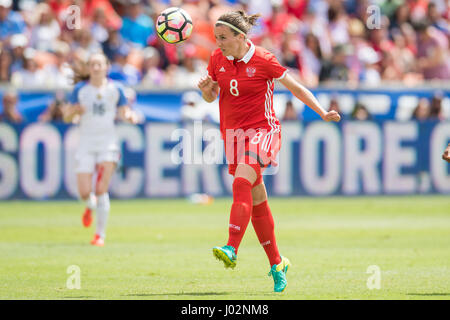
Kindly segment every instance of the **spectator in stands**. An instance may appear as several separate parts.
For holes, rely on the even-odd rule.
[[[418,104],[414,110],[412,115],[412,119],[415,120],[423,121],[428,119],[430,114],[430,107],[429,100],[426,98],[421,98]]]
[[[405,40],[405,47],[408,48],[416,57],[418,51],[417,46],[417,34],[412,25],[407,23],[405,23],[400,27],[400,31]]]
[[[436,9],[439,15],[445,18],[449,17],[448,16],[448,13],[450,13],[450,7],[448,1],[449,0],[431,0],[432,3],[436,5]]]
[[[51,86],[54,86],[60,88],[68,88],[72,87],[73,83],[72,81],[73,77],[73,70],[68,62],[68,58],[71,54],[70,50],[70,46],[65,42],[61,41],[57,41],[54,45],[54,63],[48,64],[44,67],[44,71],[46,75],[46,83]]]
[[[307,9],[309,0],[291,0],[289,1],[284,1],[284,3],[287,8],[287,12],[292,15],[299,19],[302,19],[304,14]]]
[[[282,1],[271,1],[272,7],[272,15],[269,17],[263,18],[262,24],[263,24],[266,31],[272,42],[277,47],[281,46],[281,42],[283,38],[283,34],[287,28],[288,25],[292,25],[296,20],[293,15],[289,14],[287,10],[286,6],[282,5]]]
[[[390,20],[391,21],[390,28],[392,30],[396,29],[400,29],[401,26],[406,23],[410,23],[410,10],[407,4],[405,3],[401,3],[403,4],[398,5],[393,16]]]
[[[82,14],[83,20],[87,20],[87,22],[91,22],[95,14],[96,10],[101,9],[104,11],[108,28],[120,29],[122,25],[122,18],[117,14],[109,0],[81,0]]]
[[[141,48],[146,47],[150,37],[156,34],[153,28],[153,21],[145,14],[143,12],[141,4],[141,0],[129,0],[129,4],[127,8],[127,16],[123,18],[123,24],[120,32],[123,38],[129,41],[136,46]]]
[[[365,106],[362,103],[358,102],[357,102],[353,111],[351,115],[351,118],[354,120],[364,121],[372,119],[371,118],[371,116],[369,112]]]
[[[282,121],[296,121],[298,120],[298,116],[297,112],[294,107],[292,100],[288,100],[286,103],[285,110],[283,116]]]
[[[15,34],[24,33],[26,29],[26,25],[20,13],[11,10],[12,0],[0,0],[0,38],[4,43],[8,44],[11,36]]]
[[[239,3],[243,5],[245,9],[244,13],[245,12],[257,12],[261,14],[261,18],[264,19],[269,17],[273,15],[272,7],[275,5],[278,6],[282,6],[283,4],[283,0],[268,0],[264,1],[258,0],[243,0],[245,1],[240,0]],[[228,1],[229,3],[233,1]]]
[[[427,7],[429,0],[408,0],[410,1],[406,1],[406,3],[409,7],[410,13],[410,18],[413,23],[419,22],[425,20],[426,17]]]
[[[191,16],[191,17],[195,23],[194,30],[188,42],[196,47],[197,57],[207,62],[212,52],[216,49],[216,45],[214,33],[214,23],[210,19],[210,11],[209,7],[210,3],[204,2],[194,3],[196,2],[185,3],[184,8]]]
[[[444,117],[442,106],[443,92],[439,91],[438,91],[436,92],[435,92],[431,100],[430,107],[430,111],[429,118],[435,120],[445,120],[445,115]]]
[[[389,18],[389,20],[393,21],[398,8],[402,5],[403,0],[382,0],[379,4],[379,5],[381,9],[381,13]]]
[[[321,20],[326,21],[328,18],[329,1],[327,0],[317,0],[315,1],[309,1],[308,4],[307,10],[303,12],[302,16],[302,20],[303,20],[309,15],[312,13]]]
[[[429,24],[445,34],[445,35],[450,36],[450,25],[448,21],[442,17],[438,10],[436,3],[432,2],[431,1],[428,5],[427,20]]]
[[[200,94],[196,91],[189,91],[184,93],[182,97],[182,102],[183,104],[181,108],[181,120],[184,121],[205,120],[206,116],[206,109],[202,105],[202,100]]]
[[[323,57],[322,54],[318,38],[312,33],[308,33],[305,37],[305,46],[303,50],[302,49],[303,55],[303,60],[305,64],[309,66],[310,70],[316,75],[318,76],[320,72],[321,65],[321,61]]]
[[[330,34],[330,38],[333,46],[341,45],[345,44],[349,42],[348,26],[348,22],[346,13],[345,13],[343,5],[341,1],[331,1],[330,6],[328,10],[328,29]]]
[[[159,51],[152,47],[146,47],[143,52],[143,69],[142,67],[143,74],[142,85],[149,88],[158,87],[162,86],[165,81],[165,76],[164,72],[160,67],[160,56]]]
[[[300,39],[298,35],[299,29],[297,22],[290,22],[286,27],[283,33],[281,47],[282,56],[281,57],[281,63],[288,68],[295,71],[297,74],[302,67],[301,53],[300,55],[302,45]]]
[[[419,69],[423,74],[425,79],[430,80],[435,79],[450,80],[450,59],[448,49],[448,40],[444,34],[435,28],[430,26],[426,22],[422,22],[416,25],[418,36],[417,42],[418,50],[418,59],[417,64]]]
[[[338,112],[341,116],[343,119],[344,117],[344,116],[342,112],[339,104],[338,99],[336,95],[333,95],[330,100],[330,103],[328,111],[334,111]]]
[[[317,37],[312,33],[308,33],[305,37],[305,47],[300,51],[302,64],[303,74],[306,79],[310,80],[305,84],[314,87],[318,85],[319,81],[319,76],[322,64],[322,58],[323,58],[319,42]]]
[[[59,90],[55,92],[55,96],[54,100],[50,103],[46,110],[38,117],[39,121],[44,122],[62,122],[63,120],[63,114],[64,110],[67,106],[67,101],[65,96],[65,92],[61,90]]]
[[[348,80],[349,72],[346,62],[346,48],[342,45],[338,45],[333,50],[333,54],[331,60],[324,60],[320,73],[319,79],[322,83],[322,81],[327,81],[331,80],[336,81],[344,81]]]
[[[90,54],[101,52],[101,46],[93,37],[88,27],[82,27],[84,28],[74,30],[73,32],[74,38],[73,37],[74,42],[72,44],[73,49],[81,48],[85,50]]]
[[[300,29],[302,34],[305,35],[309,33],[312,33],[318,38],[323,58],[328,60],[332,54],[332,43],[331,36],[329,32],[327,23],[328,15],[328,5],[327,1],[318,0],[311,3],[307,11],[303,14],[303,18],[300,22]]]
[[[381,60],[377,52],[371,47],[366,47],[361,49],[358,53],[358,57],[364,66],[360,74],[360,83],[370,86],[376,86],[380,84],[381,78],[378,62]]]
[[[369,10],[366,10],[369,4],[374,2],[370,0],[344,0],[343,3],[345,10],[349,15],[354,16],[362,20],[367,17],[370,12],[365,12]],[[376,2],[379,3],[384,0],[380,0]],[[328,2],[331,1],[329,0],[324,0]],[[337,0],[330,0],[332,1],[336,1]]]
[[[23,117],[17,110],[18,96],[16,91],[11,89],[6,91],[5,91],[2,98],[3,110],[1,115],[0,113],[0,121],[5,121],[13,123],[20,123],[24,121]]]
[[[2,46],[0,46],[0,83],[3,82],[9,82],[11,74],[10,69],[12,61],[12,58],[10,52]]]
[[[56,41],[61,33],[60,26],[55,18],[53,13],[49,5],[45,3],[40,3],[34,8],[38,17],[38,24],[32,27],[31,34],[30,45],[34,48],[40,51],[51,51],[54,49],[53,46]]]
[[[392,41],[389,36],[388,27],[389,23],[387,20],[383,20],[379,22],[381,23],[380,28],[371,29],[368,34],[369,34],[369,38],[370,44],[375,51],[381,55],[385,52],[389,52],[394,47],[394,43]]]
[[[54,16],[60,24],[61,27],[63,25],[66,18],[66,9],[71,5],[72,5],[73,0],[46,0],[46,2],[50,7]]]
[[[221,15],[225,13],[233,10],[233,8],[230,3],[228,3],[222,0],[209,0],[210,5],[209,12],[209,20],[212,21],[217,21],[217,20]],[[245,4],[249,2],[246,0],[238,0],[239,5],[241,6],[245,6]]]
[[[11,74],[12,73],[19,70],[23,68],[25,60],[24,53],[28,45],[28,40],[25,35],[21,34],[16,34],[10,37],[10,45],[12,52],[12,60],[10,70]]]
[[[155,37],[157,38],[153,41],[152,46],[153,47],[158,50],[159,54],[160,54],[161,66],[163,70],[167,71],[167,68],[171,65],[176,65],[180,64],[179,56],[178,51],[178,46],[171,44],[169,44],[164,41],[158,37]]]
[[[349,31],[350,41],[348,45],[349,55],[347,58],[348,68],[349,66],[349,72],[348,79],[349,85],[358,85],[360,76],[364,69],[364,65],[360,58],[360,51],[365,49],[370,46],[366,39],[365,32],[366,32],[364,24],[360,20],[356,18],[349,19]]]
[[[11,78],[11,84],[17,88],[35,88],[42,87],[45,83],[45,74],[42,69],[39,69],[36,59],[36,51],[32,48],[27,48],[24,53],[24,67],[12,73]]]
[[[202,76],[201,70],[205,70],[207,66],[204,62],[196,58],[196,48],[191,45],[186,45],[183,51],[184,52],[181,66],[175,69],[174,80],[174,84],[179,88],[191,88],[196,87],[196,85],[200,80]]]
[[[129,46],[122,37],[119,31],[119,30],[114,29],[110,28],[108,30],[108,36],[107,40],[102,43],[102,48],[104,53],[110,61],[113,60],[113,59],[115,55],[119,50],[123,50],[122,47],[127,47],[129,50]]]
[[[122,81],[128,86],[134,86],[138,84],[141,78],[141,74],[137,68],[129,63],[128,64],[127,58],[130,53],[130,49],[126,46],[122,46],[115,54],[108,75],[108,77],[114,80]]]
[[[382,67],[381,76],[382,80],[387,81],[397,81],[402,80],[402,79],[405,75],[406,74],[402,71],[402,67],[398,60],[399,57],[394,54],[391,52],[384,52],[383,54],[382,63]]]
[[[92,35],[95,41],[99,43],[103,43],[107,41],[109,36],[108,29],[107,21],[104,10],[103,8],[97,8],[94,12],[92,24],[91,23],[90,30]]]
[[[413,51],[407,45],[406,39],[399,29],[392,32],[392,37],[394,42],[394,46],[391,50],[384,53],[382,64],[383,66],[383,79],[390,80],[402,80],[409,75],[414,72],[415,66],[415,59]]]

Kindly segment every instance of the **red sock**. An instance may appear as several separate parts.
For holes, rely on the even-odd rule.
[[[252,194],[251,192],[252,186],[250,182],[243,178],[239,177],[234,179],[233,186],[233,203],[231,209],[229,224],[229,237],[227,245],[234,247],[236,254],[247,227],[250,220],[252,207]]]
[[[258,238],[266,253],[269,259],[270,266],[281,263],[281,258],[277,247],[274,230],[274,221],[267,201],[266,201],[253,207],[252,216],[251,220],[256,233]]]

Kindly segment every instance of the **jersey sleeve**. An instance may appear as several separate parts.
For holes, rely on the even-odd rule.
[[[69,96],[68,98],[68,102],[71,104],[78,104],[79,102],[79,92],[81,88],[85,85],[85,82],[83,80],[82,82],[78,82],[75,86],[72,92]]]
[[[286,74],[288,70],[280,64],[276,58],[272,53],[268,58],[266,66],[266,69],[269,77],[278,80],[283,79]]]
[[[207,68],[208,74],[212,79],[213,81],[217,82],[217,78],[215,72],[215,65],[214,52],[210,57],[208,66]]]

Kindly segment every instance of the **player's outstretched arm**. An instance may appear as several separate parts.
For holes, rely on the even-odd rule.
[[[138,115],[127,105],[125,105],[118,108],[118,115],[119,119],[125,122],[133,124],[137,124],[139,119],[138,120]]]
[[[299,83],[288,74],[286,74],[284,78],[279,81],[295,96],[305,104],[315,111],[325,121],[332,121],[339,122],[341,118],[339,114],[335,111],[331,111],[327,112],[327,111],[323,109],[318,101],[314,96],[311,91],[306,88]]]
[[[219,92],[219,88],[217,82],[214,82],[210,76],[206,75],[206,76],[202,77],[198,83],[198,88],[201,90],[202,94],[202,98],[209,103],[215,101],[217,97]]]

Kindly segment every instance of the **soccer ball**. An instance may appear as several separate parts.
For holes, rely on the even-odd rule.
[[[156,23],[156,29],[158,34],[160,38],[169,43],[173,44],[182,42],[188,39],[192,33],[193,27],[192,20],[188,13],[184,10],[180,8],[174,7],[166,9],[158,16]]]

